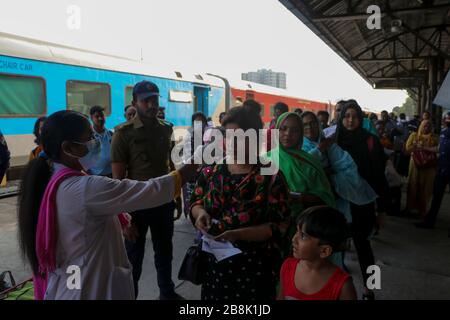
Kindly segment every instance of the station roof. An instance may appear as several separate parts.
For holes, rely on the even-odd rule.
[[[278,0],[359,73],[373,88],[386,89],[407,89],[413,93],[417,93],[417,89],[428,76],[428,58],[436,56],[442,57],[444,62],[444,72],[450,68],[450,1],[445,0],[307,0]],[[367,12],[370,5],[376,5],[380,8],[381,18],[381,29],[369,29],[367,24],[372,12]]]

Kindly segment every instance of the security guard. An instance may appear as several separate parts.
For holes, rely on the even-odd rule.
[[[173,146],[171,139],[173,131],[172,127],[162,120],[157,118],[159,103],[159,89],[154,83],[147,81],[141,81],[133,87],[133,104],[137,110],[136,117],[117,127],[113,136],[111,148],[111,157],[113,178],[118,179],[128,178],[142,181],[167,174],[173,166],[170,159],[171,150]],[[133,267],[133,276],[136,298],[138,294],[138,282],[141,274],[145,248],[146,235],[149,227],[151,232],[154,252],[154,257],[158,283],[160,291],[160,299],[183,299],[174,291],[174,284],[171,278],[172,270],[172,253],[173,249],[172,240],[174,228],[174,223],[173,219],[175,204],[171,202],[162,206],[131,213],[134,232],[126,235],[125,245],[127,250],[128,257]]]

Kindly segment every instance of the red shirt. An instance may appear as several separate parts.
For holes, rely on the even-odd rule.
[[[300,260],[293,258],[287,258],[284,262],[281,268],[281,274],[280,276],[283,290],[282,294],[285,300],[338,300],[343,286],[350,276],[337,266],[336,270],[322,289],[313,294],[305,294],[295,287],[295,274],[298,263]]]

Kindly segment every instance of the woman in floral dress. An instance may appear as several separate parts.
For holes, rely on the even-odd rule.
[[[245,164],[220,164],[204,167],[201,171],[191,198],[191,218],[197,229],[202,230],[216,236],[216,239],[230,241],[243,252],[218,263],[212,255],[208,255],[208,262],[206,278],[202,286],[201,295],[202,300],[264,300],[275,299],[277,279],[281,263],[280,249],[279,245],[289,221],[288,196],[288,190],[281,173],[273,175],[261,175],[261,166],[249,164],[249,144],[246,145],[247,160]],[[262,123],[259,115],[243,107],[236,107],[229,111],[224,121],[225,129],[253,129],[258,130],[262,128]]]

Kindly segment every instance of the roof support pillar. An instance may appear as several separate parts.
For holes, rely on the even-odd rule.
[[[432,109],[432,104],[433,98],[437,91],[437,61],[434,57],[430,57],[428,60],[428,85],[429,95],[426,109],[429,111],[433,110]]]
[[[421,114],[422,106],[423,106],[422,102],[423,92],[423,85],[420,85],[418,89],[417,102],[417,111],[416,109],[415,114]]]
[[[436,57],[430,57],[429,62],[428,60],[429,66],[429,75],[428,79],[429,85],[428,93],[427,110],[431,113],[431,117],[434,123],[435,126],[436,124],[436,109],[433,105],[433,100],[437,93],[437,77],[438,73],[437,69],[438,65],[438,62]]]
[[[420,115],[425,111],[426,107],[428,91],[426,82],[424,81],[422,81],[421,88],[420,87],[421,95],[421,99],[419,107],[418,114]]]
[[[437,60],[437,91],[439,90],[445,78],[445,61],[442,57],[438,57]],[[441,121],[443,113],[442,107],[440,106],[435,105],[434,107],[435,111],[435,128],[438,133],[440,133],[441,129]]]

